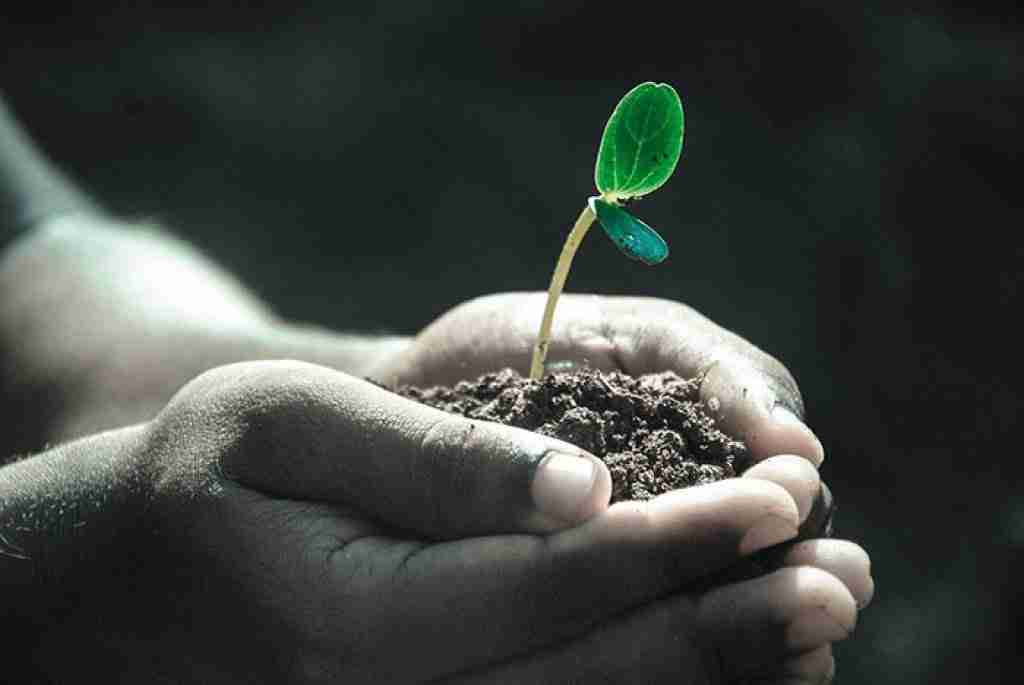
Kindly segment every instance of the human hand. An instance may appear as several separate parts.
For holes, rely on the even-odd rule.
[[[634,375],[672,370],[687,378],[706,373],[701,392],[710,407],[715,407],[722,428],[745,441],[755,461],[779,454],[796,454],[819,466],[825,455],[820,441],[802,421],[803,403],[795,380],[781,363],[735,334],[719,326],[682,303],[649,298],[566,295],[561,298],[554,322],[549,360],[581,362],[602,370],[618,370]],[[424,386],[451,383],[509,366],[527,373],[545,298],[544,293],[509,293],[480,297],[453,308],[422,331],[407,349],[376,367],[372,376],[388,385],[410,384]]]
[[[620,370],[634,375],[671,370],[685,376],[703,375],[702,395],[725,429],[744,440],[756,462],[781,454],[801,455],[817,466],[825,458],[822,444],[802,420],[803,402],[795,380],[783,365],[742,338],[717,325],[685,305],[659,299],[569,295],[563,297],[555,322],[549,359],[581,362],[602,370]],[[454,308],[422,331],[408,348],[378,368],[374,376],[391,385],[410,384],[418,385],[449,384],[509,365],[525,373],[529,364],[545,294],[510,293],[481,297]],[[751,572],[772,567],[783,556],[811,548],[821,555],[866,554],[857,546],[842,540],[812,540],[772,551],[755,565],[741,564],[708,582],[748,576]],[[799,537],[819,537],[831,522],[832,496],[823,482]]]
[[[817,472],[804,460],[790,456],[767,460],[736,479],[664,495],[646,503],[621,503],[605,509],[610,486],[605,468],[571,446],[536,434],[447,415],[327,368],[291,362],[259,362],[216,368],[187,385],[145,430],[134,456],[148,485],[130,549],[106,565],[97,584],[82,593],[81,604],[42,638],[52,675],[60,682],[93,670],[125,682],[411,682],[435,679],[480,682],[660,681],[731,682],[748,677],[821,679],[831,664],[829,643],[847,635],[871,590],[866,558],[856,547],[822,552],[805,542],[771,575],[699,593],[685,591],[693,581],[748,554],[792,537],[818,488]]]

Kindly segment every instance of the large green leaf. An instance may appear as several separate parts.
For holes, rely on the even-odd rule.
[[[617,105],[605,128],[600,145],[594,178],[598,189],[607,199],[614,201],[645,195],[663,185],[675,170],[682,148],[684,129],[684,113],[679,96],[670,85],[647,82],[637,86],[627,93]]]

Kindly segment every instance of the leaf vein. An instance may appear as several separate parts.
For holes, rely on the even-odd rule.
[[[631,184],[641,157],[644,145],[647,139],[636,135],[630,128],[628,124],[628,119],[626,119],[625,126],[627,132],[630,136],[637,144],[629,177],[625,181],[626,187]],[[650,120],[651,113],[654,108],[654,103],[653,99],[648,99],[647,105],[647,109],[644,115],[644,122],[641,130],[646,129]],[[624,116],[628,116],[627,112]]]

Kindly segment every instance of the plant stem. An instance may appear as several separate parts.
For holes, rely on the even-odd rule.
[[[555,306],[562,291],[574,256],[581,242],[596,218],[588,203],[579,216],[565,242],[552,277],[539,334],[534,347],[530,373],[530,379],[538,380],[542,377],[549,344]]]

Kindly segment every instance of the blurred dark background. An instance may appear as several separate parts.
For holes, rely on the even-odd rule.
[[[1019,443],[1010,437],[1022,404],[1016,326],[1021,304],[1020,188],[1021,18],[992,10],[873,2],[843,6],[644,3],[447,2],[307,3],[300,7],[167,10],[142,2],[129,9],[82,3],[76,13],[7,23],[0,28],[0,89],[48,152],[109,207],[127,216],[161,219],[225,264],[286,315],[346,329],[413,333],[450,306],[484,292],[545,288],[566,231],[592,189],[592,167],[602,126],[619,96],[641,80],[671,81],[685,98],[687,127],[683,161],[672,182],[636,209],[670,241],[672,258],[656,269],[628,261],[596,234],[584,243],[568,289],[682,299],[781,358],[801,381],[813,425],[830,452],[823,471],[838,497],[840,534],[861,541],[873,555],[878,594],[850,642],[837,646],[838,683],[1002,683],[1022,665],[1014,635],[1024,608],[1019,582],[1024,570],[1024,501]]]

